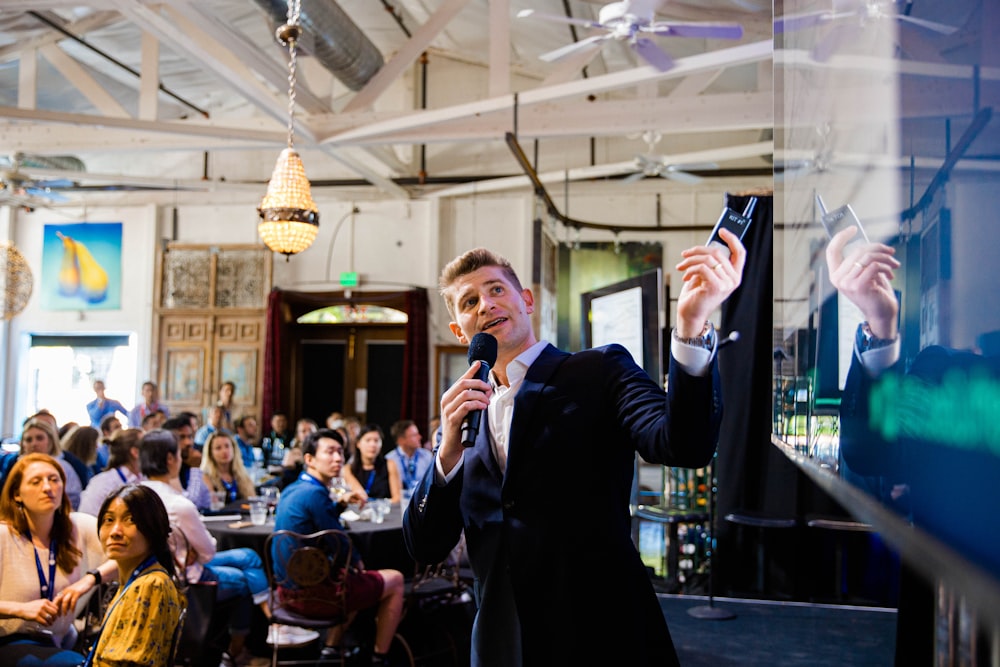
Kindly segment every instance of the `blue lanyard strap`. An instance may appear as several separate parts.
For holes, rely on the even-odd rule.
[[[115,471],[121,480],[123,484],[127,484],[127,479],[123,472],[121,471],[120,466],[119,468],[115,468]]]
[[[82,666],[83,667],[91,667],[95,656],[95,652],[104,629],[105,625],[113,610],[122,599],[129,586],[151,566],[158,563],[155,555],[151,555],[134,570],[126,583],[117,594],[111,606],[106,611],[100,628],[94,639],[87,657]]]
[[[376,471],[374,469],[369,472],[365,485],[365,493],[367,494],[369,493],[374,481]]]
[[[324,489],[328,489],[328,487],[322,482],[320,480],[305,472],[302,472],[299,477],[299,480],[305,482],[317,485]]]
[[[235,480],[228,483],[224,480],[220,480],[226,492],[229,503],[230,502],[237,500],[238,492],[238,486]]]
[[[26,537],[33,547],[40,589],[40,597],[52,601],[54,597],[55,589],[56,561],[57,544],[54,539],[50,541],[48,562],[49,568],[48,579],[46,579],[40,557],[37,549],[34,545],[30,532],[26,532]]]

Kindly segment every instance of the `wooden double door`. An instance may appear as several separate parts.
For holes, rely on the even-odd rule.
[[[388,430],[399,417],[403,390],[403,369],[406,325],[372,324],[298,324],[291,327],[290,336],[291,358],[290,399],[287,411],[291,419],[306,417],[314,419],[321,427],[330,413],[335,411],[358,417],[362,423],[376,423],[385,430],[387,448],[389,436]]]

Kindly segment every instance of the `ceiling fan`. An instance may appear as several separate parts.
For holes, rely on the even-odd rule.
[[[660,177],[686,184],[699,184],[704,178],[691,172],[718,169],[718,165],[714,162],[682,163],[673,163],[668,156],[658,155],[653,154],[653,148],[659,141],[661,137],[659,132],[647,131],[642,133],[642,139],[646,142],[648,149],[647,154],[636,155],[636,163],[638,170],[622,179],[623,184],[633,183],[648,177]]]
[[[48,203],[69,201],[67,197],[58,192],[56,189],[74,187],[74,182],[68,179],[42,180],[33,178],[22,169],[24,162],[33,160],[20,153],[16,153],[12,156],[7,158],[0,158],[0,203],[5,203],[32,208],[38,205],[43,205]],[[48,160],[43,159],[40,164],[50,164]]]
[[[540,59],[547,62],[553,62],[610,40],[624,41],[646,62],[660,71],[666,71],[673,67],[673,59],[647,36],[740,39],[743,33],[742,25],[735,23],[714,23],[659,21],[655,20],[655,13],[662,0],[623,0],[607,4],[600,8],[597,22],[544,13],[531,9],[522,10],[517,14],[518,18],[535,17],[540,19],[577,25],[602,31],[594,35],[541,55]]]
[[[815,46],[812,53],[814,60],[825,62],[844,45],[856,41],[864,29],[888,21],[896,21],[902,27],[945,36],[958,31],[957,27],[911,16],[907,13],[912,5],[912,0],[831,0],[830,9],[775,17],[773,33],[777,34],[826,25],[832,26],[830,30]]]

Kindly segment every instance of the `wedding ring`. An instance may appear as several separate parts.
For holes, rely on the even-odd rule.
[[[723,265],[720,263],[718,263],[712,267],[712,270],[716,270],[720,268]]]
[[[856,266],[863,270],[865,269],[865,265],[857,261],[855,261],[854,264]]]

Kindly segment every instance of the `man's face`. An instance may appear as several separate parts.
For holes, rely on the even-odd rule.
[[[222,422],[224,415],[223,407],[215,406],[211,410],[209,416],[209,422],[213,427],[218,428]]]
[[[418,428],[415,424],[411,424],[406,430],[398,442],[398,443],[403,449],[409,453],[411,453],[422,446],[422,442],[421,435]]]
[[[100,381],[96,381],[93,385],[93,389],[96,395],[100,397],[104,397],[105,387],[104,383]]]
[[[156,400],[157,395],[156,388],[152,385],[147,383],[143,385],[142,390],[142,395],[144,400],[147,405],[153,404]]]
[[[303,460],[308,473],[327,484],[334,478],[339,476],[343,465],[343,457],[341,445],[335,440],[331,438],[320,438],[317,443],[315,454],[307,454]]]
[[[243,420],[242,429],[244,438],[255,439],[258,434],[258,425],[256,420],[252,418],[247,418]]]
[[[303,442],[310,434],[316,430],[316,428],[311,422],[301,421],[296,424],[296,431],[295,438],[299,443]]]
[[[178,442],[178,446],[181,460],[187,460],[193,447],[193,432],[190,426],[184,426],[173,432]]]
[[[534,309],[533,295],[526,289],[518,290],[500,267],[486,266],[459,278],[452,284],[456,322],[449,323],[450,328],[461,343],[469,344],[476,333],[486,332],[496,337],[501,358],[512,358],[534,343],[535,339],[531,326],[530,315]]]
[[[271,422],[272,430],[278,433],[283,433],[287,428],[287,418],[283,415],[273,415]]]

